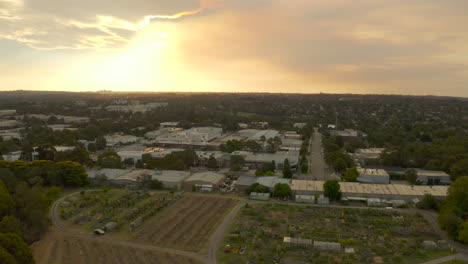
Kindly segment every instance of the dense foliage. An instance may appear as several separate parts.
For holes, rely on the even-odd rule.
[[[441,226],[451,237],[464,243],[468,243],[468,176],[460,177],[453,182],[449,188],[449,192],[447,197],[444,201],[441,207],[439,219],[439,222]]]
[[[328,180],[324,183],[323,187],[324,191],[324,196],[329,198],[332,201],[339,201],[341,198],[340,184],[339,183],[337,180]]]

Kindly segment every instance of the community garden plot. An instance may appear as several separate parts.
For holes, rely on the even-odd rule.
[[[137,229],[132,236],[132,241],[142,243],[196,252],[204,250],[212,233],[228,212],[233,208],[237,201],[233,199],[208,196],[186,195],[184,197],[169,206],[155,216],[150,219]]]
[[[111,232],[129,232],[132,230],[131,223],[138,222],[142,223],[173,202],[181,196],[167,192],[160,192],[152,193],[144,191],[135,191],[116,189],[112,190],[96,192],[85,192],[68,198],[60,204],[59,213],[60,217],[70,226],[91,231],[95,229],[102,229],[107,223],[116,223],[115,227]]]
[[[423,260],[451,253],[447,251],[427,251],[423,249],[422,242],[426,240],[436,241],[440,239],[423,217],[415,213],[367,209],[335,208],[304,206],[294,206],[266,204],[249,205],[242,209],[225,240],[222,250],[221,263],[246,263],[249,259],[250,263],[377,263],[381,261],[385,263],[413,263],[417,260]],[[286,245],[283,241],[284,237],[303,238],[311,241],[332,242],[339,243],[341,247],[340,252],[325,252],[314,249],[312,244],[297,246]],[[238,248],[247,246],[244,254],[239,254]],[[350,252],[355,253],[345,253],[346,249]]]

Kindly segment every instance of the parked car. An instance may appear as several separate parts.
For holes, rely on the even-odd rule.
[[[96,235],[104,235],[105,233],[106,232],[101,229],[96,229],[92,231],[94,232],[93,233]]]

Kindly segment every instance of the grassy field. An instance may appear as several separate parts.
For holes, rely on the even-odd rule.
[[[249,259],[251,263],[292,263],[296,264],[309,263],[415,263],[452,254],[448,251],[425,251],[421,245],[424,240],[437,241],[439,238],[422,216],[410,213],[403,213],[371,209],[334,208],[303,206],[295,206],[264,204],[255,204],[242,209],[225,240],[220,255],[220,263],[246,263]],[[328,242],[339,242],[342,248],[342,252],[325,252],[315,250],[311,247],[305,248],[295,246],[287,247],[282,243],[285,236]],[[234,254],[241,245],[246,246],[245,254]],[[226,245],[230,245],[234,252],[228,253],[224,252]],[[353,249],[355,253],[344,253],[344,248]]]

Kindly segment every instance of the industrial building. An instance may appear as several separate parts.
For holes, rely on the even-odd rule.
[[[182,185],[182,189],[188,191],[190,191],[194,189],[196,185],[211,185],[214,189],[214,187],[223,183],[225,179],[225,175],[217,173],[211,172],[199,172],[201,173],[196,173],[192,175],[185,179]]]
[[[0,116],[11,116],[16,115],[16,110],[12,109],[2,109],[4,110],[0,110]]]
[[[136,169],[132,170],[126,169],[101,169],[99,170],[94,170],[88,171],[88,176],[92,181],[95,180],[97,175],[105,175],[107,179],[112,184],[124,186],[135,185],[140,177],[147,175],[151,176],[151,179],[155,180],[159,180],[163,184],[164,188],[173,189],[181,189],[183,181],[190,176],[190,172],[182,171],[176,171],[166,170],[160,171],[144,169]]]
[[[364,164],[368,161],[370,160],[374,160],[379,159],[381,154],[382,154],[385,149],[383,148],[369,148],[365,149],[357,149],[355,152],[352,156],[354,160],[359,161],[359,162]]]
[[[175,189],[180,190],[182,186],[182,182],[190,176],[190,172],[182,171],[165,170],[161,171],[156,171],[152,174],[152,178],[154,181],[154,179],[158,180],[162,183],[165,188]]]
[[[422,184],[427,185],[450,185],[451,183],[450,175],[442,171],[431,171],[419,169],[416,169],[417,176],[417,180]]]
[[[210,142],[222,137],[222,128],[212,127],[196,127],[187,130],[177,131],[156,137],[156,139],[151,143],[158,145],[158,146],[169,147],[208,147]],[[222,144],[220,143],[216,144],[212,147],[218,148]]]
[[[292,126],[295,128],[299,129],[303,129],[307,124],[308,123],[296,123]]]
[[[235,188],[237,192],[241,193],[245,193],[247,190],[247,188],[256,182],[257,178],[252,176],[241,176],[236,180],[235,184]]]
[[[106,135],[105,137],[107,144],[108,147],[112,147],[116,145],[127,144],[129,144],[134,143],[138,141],[138,139],[136,136],[128,135],[122,135],[114,134],[112,135]]]
[[[288,160],[292,168],[297,168],[299,162],[299,158],[300,154],[299,150],[290,150],[288,151],[278,151],[275,153],[256,153],[244,151],[238,151],[231,153],[234,155],[240,155],[244,157],[246,163],[251,169],[260,168],[266,163],[271,163],[273,160],[278,170],[282,170],[284,163],[285,159],[289,159]]]
[[[257,183],[258,183],[269,188],[272,193],[276,184],[286,184],[290,185],[292,180],[283,178],[270,176],[263,176],[261,177],[257,177],[256,182]]]
[[[0,128],[13,128],[19,126],[21,123],[15,120],[0,120]]]
[[[330,135],[335,136],[340,136],[346,139],[347,138],[351,138],[364,137],[368,136],[365,133],[351,129],[347,129],[343,130],[330,130]]]
[[[19,139],[21,138],[20,133],[19,134],[20,129],[9,129],[7,130],[1,130],[0,133],[0,137],[4,138],[2,139],[5,140],[15,139]]]
[[[203,151],[199,150],[201,151],[196,151],[196,153],[199,159],[199,166],[206,166],[209,158],[213,156],[216,160],[219,168],[225,168],[230,167],[230,155],[227,153],[219,151]]]
[[[389,184],[390,182],[390,177],[388,173],[385,170],[381,169],[376,169],[362,168],[358,167],[357,170],[359,174],[357,181],[362,183],[381,184]]]
[[[436,198],[441,199],[447,197],[448,186],[415,186],[395,184],[389,184],[385,185],[379,184],[367,184],[352,182],[340,182],[340,187],[343,198],[350,197],[376,198],[394,200],[399,200],[410,201],[415,198],[421,199],[426,194],[430,194]],[[307,195],[323,194],[323,187],[324,181],[292,180],[291,187],[294,194]]]

